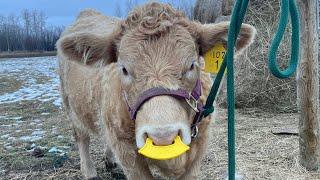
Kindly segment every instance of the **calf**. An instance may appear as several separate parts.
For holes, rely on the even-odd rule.
[[[123,20],[107,17],[93,10],[86,10],[81,12],[74,24],[65,30],[57,43],[61,83],[61,91],[65,112],[73,127],[76,141],[78,145],[81,162],[81,171],[85,178],[93,178],[98,176],[89,154],[89,148],[90,134],[98,134],[105,144],[107,160],[108,163],[117,162],[122,168],[128,179],[152,179],[150,167],[156,166],[166,176],[183,179],[195,179],[199,177],[201,159],[204,155],[208,138],[207,133],[211,117],[204,118],[200,124],[194,124],[195,118],[199,114],[190,107],[184,98],[176,96],[174,92],[196,92],[203,91],[198,103],[204,103],[212,84],[210,75],[202,71],[202,55],[219,42],[225,45],[229,23],[225,22],[214,24],[202,24],[189,20],[180,12],[168,5],[153,2],[136,8]],[[178,134],[181,138],[183,143],[189,146],[190,150],[176,158],[162,161],[149,159],[138,154],[138,149],[144,146],[147,137],[151,138],[156,146],[170,145]],[[255,28],[243,23],[236,45],[236,53],[238,54],[252,42],[255,35]],[[190,137],[194,129],[198,129],[198,136],[194,138]],[[152,91],[152,96],[146,98],[144,92]],[[170,92],[156,94],[153,89]]]

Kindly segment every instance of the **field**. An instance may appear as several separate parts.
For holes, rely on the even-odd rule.
[[[24,58],[4,59],[0,60],[0,179],[82,179],[80,171],[79,157],[69,124],[64,118],[61,108],[61,101],[59,95],[59,79],[57,73],[57,63],[55,57],[39,57],[35,58]],[[274,135],[272,131],[284,128],[297,132],[298,124],[298,114],[278,114],[256,109],[239,109],[236,114],[237,122],[236,126],[237,132],[237,171],[245,179],[320,179],[320,173],[307,171],[299,165],[298,136],[294,134]],[[226,110],[218,109],[218,119],[212,120],[210,133],[211,137],[206,156],[202,162],[202,172],[201,179],[222,179],[226,178],[227,167]],[[102,179],[124,179],[120,168],[105,169],[102,146],[98,139],[94,137],[91,149],[91,153],[95,161],[98,173]],[[155,179],[162,179],[157,173]]]
[[[20,51],[17,51],[13,52],[1,52],[0,54],[0,58],[15,58],[32,57],[37,57],[50,56],[54,56],[56,55],[56,51],[42,51],[36,52]]]

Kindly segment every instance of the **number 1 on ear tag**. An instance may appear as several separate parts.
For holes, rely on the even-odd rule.
[[[226,54],[226,50],[223,45],[222,43],[218,43],[214,45],[214,47],[207,52],[206,52],[204,56],[205,64],[205,72],[208,72],[213,74],[217,74],[219,70],[224,58]]]

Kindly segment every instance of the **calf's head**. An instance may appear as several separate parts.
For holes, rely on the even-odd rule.
[[[84,39],[85,42],[60,42],[61,49],[67,53],[77,50],[77,54],[82,54],[79,61],[84,63],[98,61],[102,58],[104,54],[110,53],[114,54],[114,61],[117,61],[122,90],[125,98],[129,106],[133,106],[137,101],[142,93],[151,88],[159,87],[171,90],[183,89],[189,92],[193,90],[197,80],[200,79],[201,64],[203,64],[200,57],[218,42],[226,44],[227,35],[229,23],[225,22],[214,24],[202,24],[188,20],[181,12],[175,10],[168,5],[156,3],[150,3],[135,9],[127,16],[129,17],[117,25],[116,32],[109,37],[100,39],[107,42],[99,42],[94,44],[90,42],[90,36]],[[137,112],[135,120],[136,126],[136,139],[137,147],[140,148],[144,145],[146,137],[150,137],[156,145],[166,145],[171,144],[176,136],[180,135],[184,143],[188,145],[191,141],[191,125],[194,119],[195,113],[184,100],[175,98],[167,95],[156,96],[143,103]],[[236,54],[238,54],[250,44],[251,44],[255,35],[255,28],[249,25],[243,23],[236,45]],[[93,42],[99,41],[99,38],[92,36]],[[90,52],[90,54],[84,55],[85,52]]]

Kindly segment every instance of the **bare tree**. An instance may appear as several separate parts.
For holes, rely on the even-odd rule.
[[[121,7],[119,3],[119,1],[117,1],[115,5],[115,16],[120,17],[121,19],[122,15],[122,11]]]
[[[170,4],[177,9],[184,12],[188,18],[192,20],[194,17],[194,2],[189,0],[170,0],[169,3]],[[116,2],[115,13],[116,16],[119,17],[123,17],[123,16],[128,14],[134,7],[138,5],[138,0],[126,0],[125,7],[125,13],[123,13],[121,7],[120,7],[118,2]],[[152,2],[155,0],[144,0],[142,2]]]
[[[126,14],[128,14],[134,7],[138,5],[138,0],[126,0]]]
[[[0,15],[0,52],[3,51],[51,51],[55,49],[55,44],[61,33],[64,27],[46,27],[46,20],[47,18],[43,12],[34,10],[33,11],[27,10],[23,10],[20,16],[12,14],[8,16],[4,16]]]
[[[194,8],[195,6],[193,1],[187,0],[171,0],[170,3],[172,5],[178,9],[178,10],[183,11],[188,18],[192,20],[194,19]]]
[[[230,16],[232,9],[234,1],[235,0],[197,0],[196,3],[194,10],[194,18],[202,23],[210,23],[217,22],[225,20],[228,20],[228,16]]]

